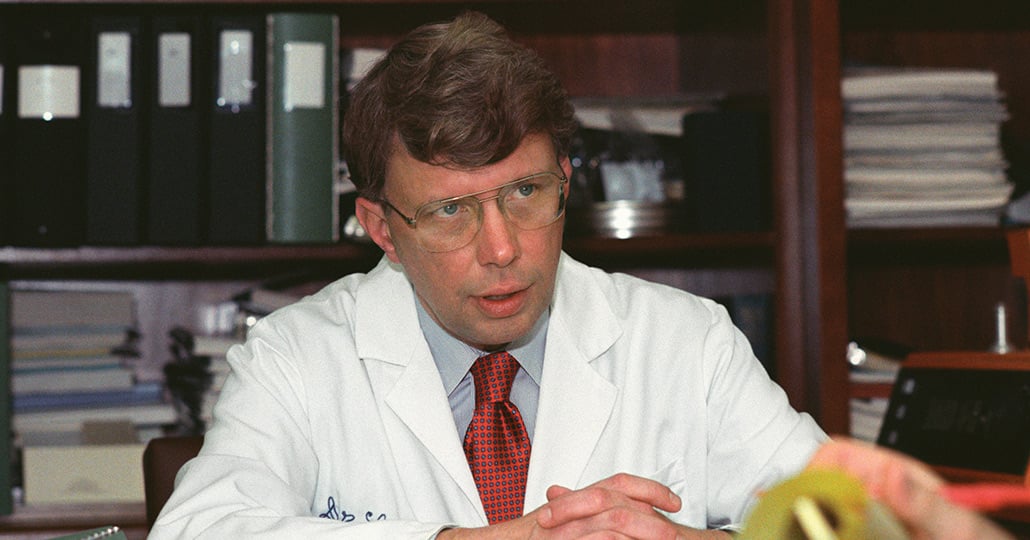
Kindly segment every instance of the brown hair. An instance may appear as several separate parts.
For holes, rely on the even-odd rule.
[[[480,13],[468,12],[447,23],[428,24],[414,30],[392,48],[382,60],[373,67],[353,91],[343,126],[344,153],[352,179],[361,195],[377,202],[381,198],[388,160],[393,152],[402,149],[421,162],[469,170],[497,162],[509,156],[529,133],[549,134],[559,157],[567,156],[575,122],[565,89],[536,53],[512,41],[500,25]]]

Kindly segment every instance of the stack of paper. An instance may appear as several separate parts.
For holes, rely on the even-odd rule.
[[[842,85],[842,94],[845,110],[844,151],[847,220],[850,227],[870,227],[968,225],[996,225],[1013,189],[1005,174],[1007,166],[1000,146],[1000,124],[1009,118],[994,73],[986,70],[911,68],[854,68],[846,70]]]

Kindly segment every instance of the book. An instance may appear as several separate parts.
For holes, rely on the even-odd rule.
[[[977,69],[910,67],[874,66],[846,68],[841,87],[842,98],[846,101],[865,99],[908,97],[916,96],[980,98],[995,98],[998,94],[997,86],[998,76],[993,70]]]
[[[15,413],[62,409],[133,405],[157,404],[162,402],[163,398],[164,387],[162,383],[154,381],[138,383],[125,390],[74,392],[58,393],[32,393],[13,396],[13,409]]]
[[[58,369],[15,373],[11,375],[11,391],[14,396],[33,393],[50,393],[107,390],[127,390],[133,388],[135,376],[134,371],[123,366],[114,367]]]
[[[0,280],[0,442],[0,504],[0,515],[9,515],[13,510],[11,465],[13,457],[12,446],[10,442],[12,431],[11,414],[12,416],[10,379],[11,367],[11,360],[7,343],[9,337],[10,319],[10,289],[8,283]]]
[[[266,239],[275,243],[327,243],[338,239],[338,208],[333,194],[339,163],[338,136],[339,112],[339,68],[338,17],[331,14],[278,12],[267,15],[268,48],[268,119],[266,125],[268,143],[266,193]]]
[[[165,402],[153,404],[95,407],[65,410],[52,410],[17,413],[12,416],[14,431],[20,435],[30,432],[72,432],[79,433],[87,422],[129,421],[135,428],[175,424],[178,418],[176,410],[172,404]]]
[[[11,361],[12,372],[39,370],[44,369],[57,369],[89,366],[90,367],[111,367],[123,365],[123,361],[121,357],[113,355],[99,355],[97,356],[66,356],[30,357],[24,358],[13,357]]]
[[[11,236],[14,244],[30,246],[72,246],[83,244],[86,218],[85,195],[85,122],[81,103],[83,71],[88,61],[86,26],[79,17],[64,13],[42,13],[32,12],[10,21],[12,38],[18,47],[12,47],[12,65],[16,79],[16,107],[11,139],[11,169],[13,189],[3,198],[10,197],[12,213]]]
[[[260,15],[217,15],[210,18],[211,45],[208,49],[210,70],[208,77],[209,91],[208,107],[207,240],[213,244],[258,244],[265,240],[265,171],[266,69],[265,18]]]
[[[16,355],[23,353],[37,353],[33,356],[39,357],[41,352],[92,349],[98,348],[111,351],[126,343],[128,336],[128,328],[110,330],[102,329],[95,331],[86,331],[82,328],[70,327],[66,331],[62,332],[55,330],[47,333],[23,333],[17,332],[10,338],[10,344]]]
[[[69,328],[118,330],[124,332],[125,328],[135,326],[136,316],[136,302],[134,294],[129,291],[40,290],[20,289],[12,292],[12,328],[16,334],[25,334],[43,330],[58,328],[67,333]]]
[[[133,245],[142,242],[143,153],[141,46],[142,21],[138,16],[98,16],[91,18],[90,33],[90,61],[87,71],[86,94],[87,126],[86,209],[86,241],[95,245]]]
[[[889,398],[852,398],[849,403],[850,409],[850,433],[852,437],[871,443],[875,443],[882,427],[889,404]]]
[[[879,125],[860,124],[856,125],[847,125],[844,131],[844,147],[846,152],[887,148],[897,151],[903,149],[944,151],[958,149],[971,149],[975,151],[984,151],[997,147],[1000,135],[1000,128],[997,122],[942,124],[925,122],[906,124],[890,125],[888,130]]]
[[[108,444],[65,446],[26,446],[23,450],[23,478],[26,504],[85,503],[108,502],[144,502],[142,463],[143,443],[130,444]]]
[[[206,99],[203,93],[204,70],[201,65],[203,48],[200,16],[162,14],[152,16],[148,22],[145,65],[150,67],[148,78],[149,129],[146,144],[147,156],[146,238],[150,243],[166,245],[196,245],[201,242],[203,197],[204,149],[202,110]]]

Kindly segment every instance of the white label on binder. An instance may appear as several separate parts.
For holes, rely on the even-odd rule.
[[[160,34],[158,45],[158,105],[162,107],[188,107],[191,103],[191,52],[190,48],[191,36],[187,33],[176,32]]]
[[[18,118],[25,118],[49,120],[61,118],[78,118],[80,113],[80,93],[79,88],[80,72],[77,66],[36,65],[19,67],[18,76]]]
[[[285,112],[295,109],[318,109],[325,107],[326,99],[324,93],[325,75],[324,71],[325,51],[324,44],[316,42],[289,42],[284,45],[284,73],[283,104]]]
[[[244,30],[227,30],[221,32],[220,41],[220,59],[218,95],[215,101],[219,107],[229,107],[236,111],[240,106],[247,106],[252,104],[252,93],[256,86],[253,76],[252,67],[253,36],[252,32]]]
[[[131,37],[129,32],[101,32],[98,37],[98,51],[97,103],[100,107],[111,108],[132,108],[131,81]]]

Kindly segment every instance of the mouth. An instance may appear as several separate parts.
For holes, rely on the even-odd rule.
[[[515,291],[482,295],[477,297],[477,302],[481,310],[490,317],[497,318],[503,318],[512,316],[519,312],[523,306],[525,302],[527,294],[527,289],[513,290]]]

